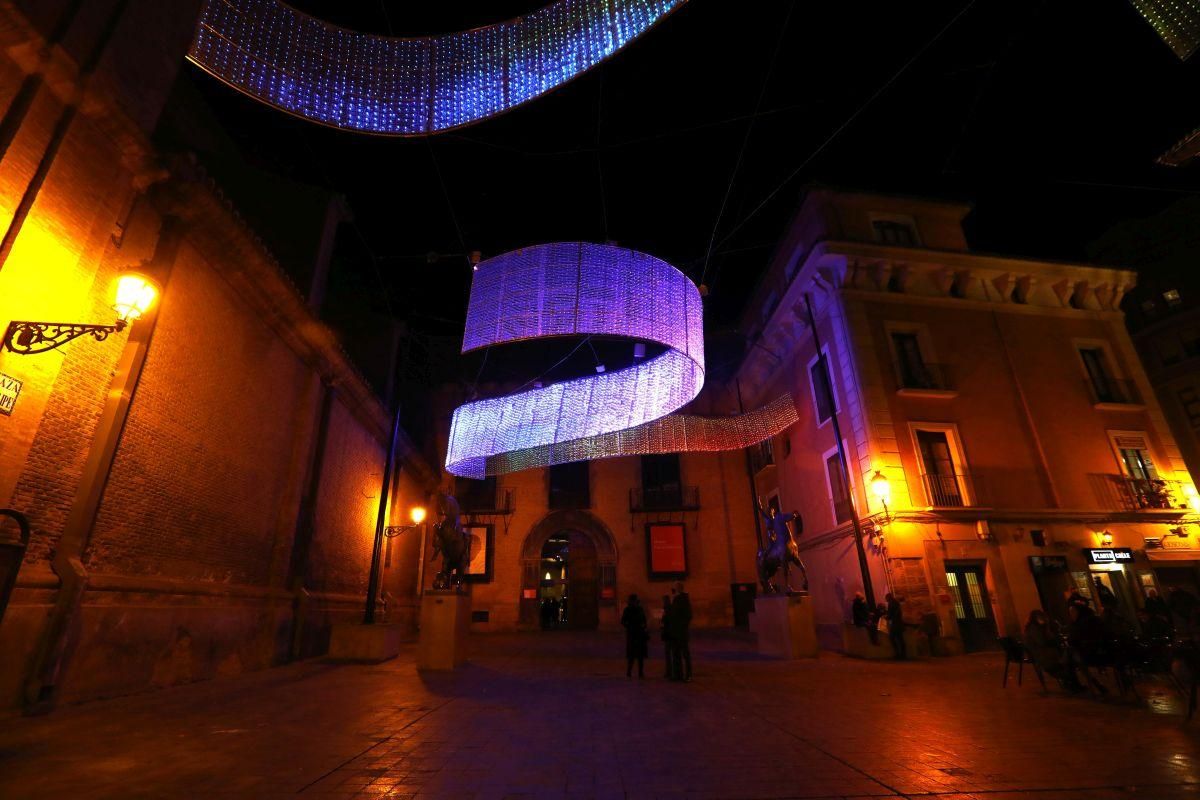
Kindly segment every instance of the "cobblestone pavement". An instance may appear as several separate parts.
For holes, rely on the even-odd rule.
[[[757,658],[747,639],[731,634],[700,635],[695,645],[696,679],[689,685],[663,681],[661,657],[649,663],[647,680],[625,679],[621,638],[595,632],[476,636],[472,664],[452,674],[417,674],[410,649],[395,661],[379,666],[338,666],[313,662],[65,709],[41,718],[0,717],[0,798],[300,797],[573,798],[886,798],[1090,800],[1200,798],[1200,721],[1182,723],[1177,699],[1165,687],[1143,686],[1141,702],[1042,694],[1035,682],[1001,689],[1002,659],[992,654],[910,663],[862,662],[824,653],[818,661],[785,663]]]

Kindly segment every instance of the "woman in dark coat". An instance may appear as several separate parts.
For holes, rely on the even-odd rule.
[[[632,677],[632,669],[635,661],[637,662],[639,679],[644,677],[644,661],[647,655],[648,640],[647,619],[644,611],[636,594],[631,594],[622,615],[621,623],[625,629],[626,639],[627,677]]]

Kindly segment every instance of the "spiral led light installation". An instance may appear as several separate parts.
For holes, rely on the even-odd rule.
[[[188,58],[209,73],[248,95],[284,111],[334,127],[370,133],[399,136],[427,134],[474,123],[528,101],[572,79],[620,49],[687,0],[559,0],[524,17],[468,31],[417,38],[400,38],[365,34],[334,26],[295,10],[279,0],[205,0]]]
[[[454,411],[445,465],[451,473],[472,478],[571,461],[631,454],[745,447],[783,429],[797,419],[790,397],[743,417],[714,419],[671,414],[697,396],[704,382],[702,307],[698,289],[684,274],[657,258],[614,246],[579,243],[556,243],[519,250],[482,262],[474,275],[462,352],[489,346],[556,336],[583,335],[619,336],[663,345],[664,353],[631,367],[468,403]]]

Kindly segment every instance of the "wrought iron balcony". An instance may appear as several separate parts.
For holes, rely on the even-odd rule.
[[[1087,379],[1085,383],[1093,405],[1105,404],[1120,405],[1142,405],[1141,396],[1134,381],[1126,379],[1117,379],[1107,378],[1103,380]]]
[[[479,515],[505,515],[514,513],[512,488],[489,487],[481,486],[471,490],[456,498],[463,513]]]
[[[921,391],[954,391],[957,387],[952,383],[947,366],[940,364],[912,364],[901,362],[895,365],[896,374],[900,390]]]
[[[664,511],[694,511],[700,508],[698,486],[674,486],[673,487],[635,488],[630,490],[630,513]]]
[[[752,473],[756,474],[765,468],[774,465],[773,447],[772,440],[768,438],[750,447],[749,449]]]
[[[1125,507],[1132,510],[1148,510],[1159,509],[1163,510],[1182,509],[1188,507],[1179,482],[1156,479],[1138,479],[1123,477],[1115,478],[1120,485]]]
[[[934,507],[966,507],[968,504],[964,490],[967,484],[967,476],[955,474],[925,474],[922,478],[926,494],[930,505]]]

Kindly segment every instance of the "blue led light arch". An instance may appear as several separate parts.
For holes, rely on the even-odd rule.
[[[188,59],[217,78],[248,95],[278,109],[331,127],[393,137],[425,135],[468,125],[516,107],[558,87],[616,52],[688,0],[559,0],[523,17],[471,30],[436,36],[404,38],[366,34],[334,26],[298,11],[279,0],[204,0]]]

